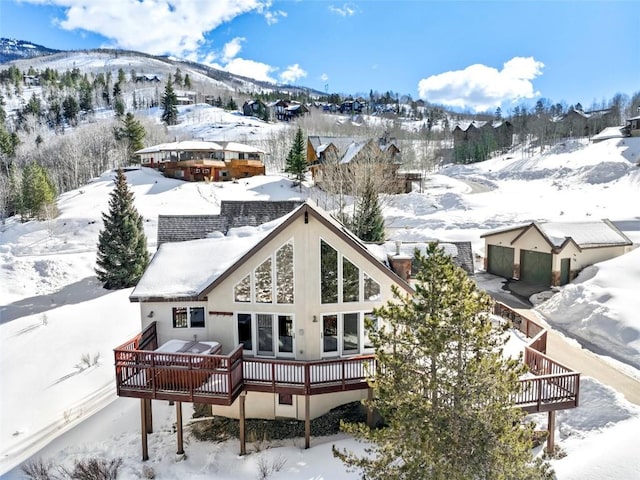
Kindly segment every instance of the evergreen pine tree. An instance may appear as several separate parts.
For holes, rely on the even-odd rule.
[[[22,212],[22,190],[21,183],[22,185],[21,173],[18,169],[15,163],[11,163],[8,170],[8,199],[7,212],[9,216]]]
[[[175,85],[181,86],[183,81],[183,79],[180,68],[177,68],[175,73],[174,76],[174,82],[177,84]]]
[[[79,112],[79,106],[77,100],[72,96],[70,95],[64,98],[62,105],[63,113],[64,118],[71,124],[76,124],[77,116]]]
[[[47,218],[48,214],[54,206],[56,190],[46,170],[38,164],[33,163],[26,166],[23,171],[22,180],[20,211],[24,220],[28,218],[35,218],[41,220]]]
[[[118,97],[114,97],[114,109],[116,116],[116,117],[120,118],[124,115],[125,109],[125,105],[122,96],[116,96]]]
[[[490,318],[491,301],[487,294],[477,290],[475,283],[435,244],[430,244],[425,255],[415,254],[419,268],[414,296],[404,296],[394,288],[395,299],[373,313],[383,322],[378,330],[372,328],[371,339],[376,351],[377,374],[372,383],[375,395],[371,405],[380,412],[385,424],[381,429],[370,429],[363,425],[349,424],[345,429],[372,446],[365,448],[366,456],[360,457],[351,452],[334,449],[334,453],[351,467],[359,468],[367,479],[407,479],[426,478],[437,480],[493,479],[506,480],[554,478],[547,464],[532,462],[531,429],[520,426],[525,413],[512,406],[512,397],[519,389],[518,377],[524,368],[517,360],[504,358],[501,348],[505,340],[501,330],[493,325]]]
[[[161,100],[161,107],[163,111],[161,119],[166,125],[173,125],[177,124],[178,113],[177,106],[177,96],[173,88],[171,81],[168,81],[166,85],[164,93]]]
[[[120,168],[117,175],[114,189],[110,196],[108,213],[103,213],[104,228],[99,235],[96,272],[99,281],[108,289],[120,289],[134,286],[142,275],[149,261],[146,238],[143,228],[142,218],[134,207],[133,200],[133,195],[128,188],[125,175]]]
[[[187,89],[191,89],[192,86],[189,74],[187,72],[184,77],[184,87]]]
[[[121,126],[114,128],[114,135],[117,141],[126,141],[128,157],[133,160],[135,157],[134,152],[143,148],[144,148],[143,140],[146,135],[146,132],[143,126],[130,111],[122,119]]]
[[[234,97],[229,97],[229,99],[224,108],[226,109],[224,110],[231,110],[229,111],[237,110],[238,108],[237,104],[233,98]]]
[[[307,167],[306,154],[305,152],[304,137],[301,127],[299,127],[295,135],[293,144],[287,155],[285,167],[285,172],[288,173],[293,174],[297,181],[301,189]]]
[[[361,240],[369,242],[380,242],[384,241],[384,219],[382,215],[377,192],[375,188],[374,183],[370,177],[367,177],[362,195],[358,202],[355,215],[351,223],[353,231]]]

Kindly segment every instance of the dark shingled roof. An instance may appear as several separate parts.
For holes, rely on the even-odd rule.
[[[232,228],[246,226],[257,226],[272,221],[289,213],[299,206],[304,202],[298,200],[284,201],[225,201],[223,200],[221,204],[221,212],[220,216],[226,218],[227,222],[227,229]]]
[[[178,242],[205,238],[213,232],[220,232],[225,235],[230,228],[246,226],[257,226],[272,221],[289,213],[304,202],[301,201],[230,201],[222,200],[221,205],[221,215],[159,215],[157,239],[158,245],[169,242]]]
[[[159,215],[158,220],[158,237],[157,241],[158,245],[168,242],[178,242],[206,238],[208,234],[217,231],[225,233],[227,229],[225,218],[219,215]]]

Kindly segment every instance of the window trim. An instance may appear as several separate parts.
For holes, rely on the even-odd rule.
[[[234,316],[234,341],[236,346],[241,344],[238,326],[238,319],[240,315],[248,315],[250,319],[249,323],[251,331],[251,349],[242,349],[246,354],[258,358],[277,358],[290,359],[295,358],[296,352],[296,321],[294,312],[289,312],[275,311],[271,312],[267,311],[237,311]],[[258,315],[270,315],[272,322],[272,331],[273,355],[268,354],[259,353],[259,340]],[[292,352],[281,352],[279,346],[279,316],[291,317],[292,323]]]
[[[347,311],[339,312],[334,311],[322,313],[320,317],[320,328],[321,332],[320,339],[320,350],[321,358],[339,358],[371,353],[376,350],[371,346],[366,346],[371,344],[366,335],[367,331],[365,323],[365,317],[374,313],[370,310],[360,310],[356,309]],[[358,344],[358,350],[344,350],[344,315],[357,314]],[[324,348],[324,316],[337,316],[337,347],[336,351],[332,351],[326,352]],[[380,328],[380,320],[377,316],[377,328]]]
[[[320,276],[319,289],[319,299],[320,305],[347,305],[345,306],[361,303],[369,303],[380,302],[382,299],[382,283],[380,282],[357,262],[353,261],[350,256],[346,255],[320,235],[318,262],[318,271]],[[323,241],[330,247],[337,252],[337,279],[338,299],[337,303],[322,303],[322,243]],[[344,297],[344,261],[345,259],[358,269],[358,300],[345,302]],[[371,300],[365,297],[365,276],[378,285],[380,298],[377,300]]]
[[[176,329],[195,328],[199,329],[206,328],[207,322],[207,313],[205,305],[187,305],[185,306],[171,306],[172,320],[172,328]],[[191,313],[192,309],[202,309],[203,313],[202,326],[193,326],[192,321],[192,315]],[[176,314],[178,309],[184,309],[185,319],[185,326],[176,326]]]
[[[272,251],[270,255],[265,257],[245,275],[240,278],[233,286],[231,290],[232,300],[234,304],[259,306],[264,305],[275,305],[291,307],[295,306],[296,296],[296,253],[294,237],[290,237],[280,245]],[[277,253],[286,245],[291,243],[292,251],[292,291],[293,301],[290,303],[279,303],[278,298]],[[271,260],[271,302],[258,302],[256,299],[256,270],[268,260]],[[248,301],[238,301],[236,298],[236,287],[249,276],[250,288]]]

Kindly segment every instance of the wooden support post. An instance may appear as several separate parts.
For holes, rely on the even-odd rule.
[[[373,397],[373,390],[372,388],[368,388],[367,399],[367,424],[369,428],[373,428],[373,409],[372,405]]]
[[[246,448],[245,425],[245,406],[246,392],[242,392],[239,397],[239,425],[240,447],[240,456],[246,455]]]
[[[310,424],[310,401],[311,395],[305,395],[305,449],[308,449],[310,446],[310,435],[311,431]]]
[[[556,411],[548,411],[548,430],[547,447],[547,451],[550,455],[553,454],[555,447],[555,439],[554,432],[555,434],[556,415]]]
[[[141,411],[141,429],[142,451],[142,461],[147,461],[149,458],[148,452],[147,431],[147,419],[146,408],[147,404],[145,399],[140,399]]]
[[[153,433],[153,425],[152,404],[152,400],[150,399],[145,399],[146,404],[145,408],[146,414],[146,426],[147,430],[146,431],[148,434]]]
[[[176,418],[177,440],[177,455],[184,455],[183,440],[183,432],[182,409],[182,402],[177,401],[175,402],[176,408]]]

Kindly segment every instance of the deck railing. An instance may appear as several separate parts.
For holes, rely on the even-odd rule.
[[[229,355],[193,354],[157,352],[157,333],[154,322],[145,331],[114,350],[118,395],[123,396],[230,405],[242,391],[250,391],[305,395],[311,395],[368,388],[368,379],[375,371],[375,355],[364,355],[309,362],[301,361],[244,357],[242,345],[238,345]],[[514,404],[530,412],[572,408],[578,405],[580,375],[545,355],[547,331],[534,321],[521,317],[520,325],[524,332],[534,335],[530,345],[525,348],[524,362],[529,367],[530,377],[521,379],[522,389],[513,399]],[[499,310],[503,316],[507,313],[515,318],[518,313],[501,304]]]
[[[375,355],[362,355],[337,359],[309,362],[248,358],[243,359],[245,388],[250,391],[261,391],[309,395],[314,394],[367,388],[367,378],[373,370],[375,363]]]
[[[523,332],[532,341],[524,348],[524,363],[528,366],[531,377],[520,379],[522,387],[520,393],[514,397],[514,403],[529,412],[540,412],[577,407],[579,399],[580,374],[561,364],[546,355],[547,343],[547,331],[542,325],[522,315],[500,302],[496,302],[494,306],[494,313],[510,320],[513,326]]]

